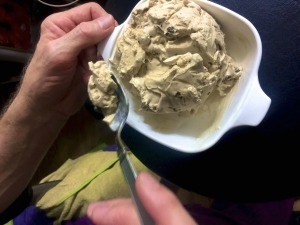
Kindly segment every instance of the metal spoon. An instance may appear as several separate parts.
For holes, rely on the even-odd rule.
[[[132,199],[136,206],[140,219],[141,225],[155,225],[152,219],[140,201],[137,194],[135,184],[135,180],[137,176],[136,170],[133,165],[127,152],[129,149],[125,143],[122,139],[121,135],[122,131],[127,119],[129,111],[129,106],[128,101],[123,89],[118,80],[117,76],[112,75],[113,80],[114,80],[118,87],[117,89],[118,105],[116,113],[113,121],[109,125],[112,130],[117,132],[116,136],[117,152],[118,156],[120,160],[120,163],[123,173],[130,188]]]
[[[135,186],[135,180],[137,176],[137,173],[133,165],[127,152],[129,149],[125,143],[122,139],[121,134],[126,122],[129,112],[129,105],[127,97],[119,79],[115,74],[112,74],[112,78],[117,85],[117,90],[118,104],[114,119],[109,125],[110,129],[117,132],[116,136],[117,152],[122,170],[130,189],[132,199],[137,209],[138,214],[142,225],[153,225],[155,224],[153,220],[143,206],[138,197]],[[113,47],[118,36],[123,26],[119,25],[110,36],[103,41],[98,45],[98,56],[100,54],[109,67],[109,58],[113,50]]]

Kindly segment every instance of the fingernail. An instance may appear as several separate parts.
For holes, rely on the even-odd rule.
[[[115,21],[112,16],[113,15],[108,14],[103,16],[99,18],[97,19],[99,20],[97,20],[103,30],[105,30],[113,26],[114,26]]]
[[[106,214],[107,212],[111,207],[111,205],[106,203],[107,202],[99,202],[95,203],[91,203],[88,207],[87,211],[87,215],[89,218],[93,218],[93,215],[97,214],[97,216],[101,217],[101,216]]]
[[[142,172],[139,174],[139,178],[141,182],[143,185],[143,186],[147,187],[147,189],[155,190],[156,189],[159,187],[160,183],[151,175],[148,173]]]

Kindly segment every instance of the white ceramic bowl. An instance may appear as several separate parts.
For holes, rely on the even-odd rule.
[[[193,0],[198,4],[206,11],[213,16],[220,25],[222,30],[225,34],[225,41],[228,54],[243,68],[243,73],[239,81],[232,90],[230,94],[223,99],[217,98],[210,98],[206,107],[194,116],[184,117],[179,117],[176,115],[156,115],[140,112],[136,110],[137,106],[129,92],[127,92],[130,104],[130,110],[127,123],[129,125],[141,133],[157,142],[175,150],[190,153],[201,152],[211,147],[231,128],[243,125],[256,126],[262,121],[268,110],[271,102],[270,98],[264,93],[260,86],[258,78],[258,71],[261,59],[262,51],[262,47],[260,37],[254,26],[246,19],[240,15],[222,6],[212,2],[203,0]],[[98,53],[107,61],[113,53],[114,46],[117,36],[122,33],[122,30],[128,21],[128,18],[124,23],[118,26],[110,37],[103,42],[99,44]]]

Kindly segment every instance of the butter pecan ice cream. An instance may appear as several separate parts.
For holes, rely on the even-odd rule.
[[[242,70],[227,53],[224,38],[224,34],[215,19],[194,2],[186,0],[149,0],[140,3],[132,13],[130,21],[118,39],[115,53],[111,60],[112,65],[123,81],[128,84],[133,95],[137,97],[141,110],[160,114],[180,112],[186,112],[195,113],[213,92],[217,91],[221,96],[225,96],[236,83],[241,75]]]

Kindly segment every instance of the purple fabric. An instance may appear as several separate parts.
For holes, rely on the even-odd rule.
[[[102,149],[105,151],[116,151],[117,147],[116,145],[107,145],[109,146],[106,146]]]
[[[53,225],[53,220],[47,217],[45,213],[34,206],[29,206],[19,215],[13,220],[14,225]]]
[[[215,225],[213,224],[222,225],[288,225],[292,212],[293,207],[294,199],[287,199],[285,200],[277,201],[265,203],[251,203],[243,204],[227,202],[215,201],[211,208],[207,209],[199,205],[187,205],[186,208],[198,223],[202,225]]]
[[[14,225],[53,225],[53,220],[47,217],[47,215],[41,210],[40,210],[34,206],[29,206],[19,215],[13,220]],[[95,225],[88,219],[89,218],[85,216],[83,217],[63,222],[62,224],[65,225]]]
[[[233,203],[229,202],[215,201],[211,208],[205,208],[200,205],[185,205],[186,208],[198,223],[202,225],[288,225],[292,212],[294,199],[287,199],[285,200],[265,203],[249,204],[251,203],[245,204]],[[33,206],[30,206],[22,213],[14,219],[14,225],[52,225],[53,221],[45,215],[45,213]],[[65,221],[62,225],[94,225],[86,216],[81,218]]]

